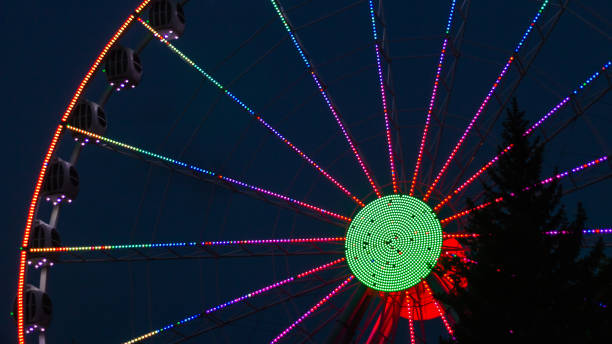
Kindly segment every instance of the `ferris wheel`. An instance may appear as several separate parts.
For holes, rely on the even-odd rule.
[[[449,0],[443,13],[425,13],[436,33],[430,36],[395,35],[393,30],[411,24],[392,20],[402,16],[380,0],[324,3],[308,0],[290,4],[275,0],[255,5],[268,12],[270,21],[252,15],[255,29],[247,37],[233,38],[231,19],[215,32],[214,46],[189,37],[191,29],[208,28],[206,21],[188,20],[196,1],[145,0],[125,19],[95,59],[62,114],[42,164],[28,212],[19,259],[18,291],[13,311],[19,343],[65,340],[50,322],[87,330],[91,341],[137,343],[251,340],[255,342],[434,342],[440,333],[453,337],[454,311],[436,299],[436,293],[453,293],[454,271],[444,270],[440,257],[453,257],[470,267],[469,242],[479,237],[463,229],[469,215],[502,200],[479,203],[478,181],[514,146],[495,148],[499,119],[512,98],[529,82],[544,90],[525,136],[538,134],[556,153],[555,168],[540,183],[565,182],[568,195],[594,185],[602,186],[612,175],[606,132],[609,121],[586,113],[610,111],[611,56],[590,67],[576,62],[570,68],[581,77],[571,88],[556,84],[534,63],[567,15],[573,15],[586,28],[600,29],[562,0],[533,1],[522,4],[531,14],[509,32],[515,45],[504,50],[469,38],[468,20],[475,5],[468,0]],[[113,297],[100,294],[119,285],[123,291],[114,315],[98,308]],[[81,286],[60,299],[54,298],[52,276],[64,284]],[[612,232],[600,224],[583,230],[587,241]],[[483,72],[463,79],[460,68],[468,58]],[[142,320],[125,323],[126,308],[143,310]],[[401,108],[426,93],[423,107]],[[101,312],[112,325],[101,325],[90,317]],[[326,25],[321,31],[336,38],[327,44],[314,26]],[[216,66],[206,62],[209,49],[219,54]],[[205,46],[199,53],[190,53],[189,43]],[[582,8],[596,19],[606,21],[586,5]],[[187,97],[181,83],[196,85]],[[564,235],[563,231],[552,227],[545,235]],[[129,274],[117,272],[116,265],[129,266]],[[475,207],[465,208],[466,196],[476,201]],[[163,290],[171,300],[152,299]],[[347,23],[345,30],[328,31],[339,23]],[[420,74],[427,75],[427,84],[418,83]],[[135,276],[144,280],[140,289],[133,280]],[[98,305],[94,310],[83,309],[87,303]],[[177,71],[147,61],[166,63]],[[421,44],[428,53],[414,53]],[[159,115],[176,111],[176,118]],[[341,92],[342,87],[354,89],[354,93]],[[605,45],[593,51],[609,52]],[[77,271],[84,265],[90,275]],[[483,80],[486,87],[471,87]],[[235,67],[243,72],[229,73]]]

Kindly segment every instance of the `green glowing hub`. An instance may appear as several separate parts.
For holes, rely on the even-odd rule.
[[[417,284],[430,273],[440,256],[442,244],[442,230],[441,225],[435,214],[427,204],[416,198],[405,195],[395,194],[380,198],[368,204],[358,212],[350,224],[347,232],[345,245],[347,262],[351,271],[362,283],[375,290],[390,292],[405,290]]]

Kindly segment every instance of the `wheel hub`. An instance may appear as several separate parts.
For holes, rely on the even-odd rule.
[[[371,202],[359,211],[350,224],[346,235],[345,248],[346,259],[350,269],[357,279],[369,287],[376,290],[390,292],[405,290],[417,284],[430,273],[440,256],[442,244],[442,230],[441,225],[435,214],[427,204],[416,198],[407,195],[395,194],[382,197]]]

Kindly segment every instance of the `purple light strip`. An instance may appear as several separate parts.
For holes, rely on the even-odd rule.
[[[323,265],[286,279],[282,280],[234,299],[219,305],[208,309],[203,312],[192,315],[174,323],[172,323],[164,327],[147,333],[123,343],[124,344],[131,344],[136,343],[160,333],[181,325],[227,307],[229,306],[253,297],[291,282],[327,268],[345,260],[343,258]]]
[[[278,138],[323,175],[354,201],[362,207],[366,205],[360,200],[349,192],[345,187],[290,141],[269,124],[257,113],[210,75],[163,37],[154,29],[143,20],[141,18],[137,18],[138,21],[163,43],[174,52],[183,60],[195,69],[208,81],[220,89],[238,105]]]
[[[351,281],[355,277],[352,275],[344,281],[339,285],[330,293],[322,299],[299,318],[291,324],[288,328],[283,331],[276,337],[270,343],[276,343],[282,338],[286,335],[300,323],[304,320],[324,304],[335,295]]]
[[[434,189],[448,168],[451,162],[462,145],[464,141],[474,125],[476,121],[483,111],[491,98],[494,92],[507,72],[515,57],[513,54],[508,60],[477,111],[470,122],[459,140],[431,185],[428,189],[422,201],[427,201]],[[515,48],[514,53],[517,54],[545,8],[549,2],[549,0],[545,0],[538,12],[528,27],[519,43]]]
[[[469,178],[460,186],[450,194],[433,209],[437,211],[455,195],[470,184],[497,161],[501,156],[511,150],[513,145],[510,145],[501,152]],[[571,97],[570,95],[564,98],[547,113],[522,134],[526,136],[530,134],[545,121],[567,104]],[[609,61],[602,66],[601,70],[594,73],[576,89],[571,94],[576,94],[585,87],[602,74],[602,72],[609,68],[612,63],[612,61]]]
[[[136,152],[136,153],[148,156],[160,161],[186,168],[195,172],[215,177],[226,182],[259,192],[280,199],[284,200],[311,210],[316,211],[324,215],[330,216],[350,223],[350,218],[326,210],[301,201],[296,200],[290,197],[280,194],[255,186],[221,175],[211,171],[170,158],[133,146],[92,133],[66,124],[66,128],[71,131],[77,132],[92,138],[105,142],[105,143],[117,146]]]
[[[387,105],[386,95],[384,83],[382,63],[380,56],[380,45],[378,41],[375,18],[373,0],[370,0],[369,3],[372,28],[375,45],[376,58],[377,62],[377,67],[381,97],[385,121],[385,126],[388,149],[389,160],[391,175],[393,190],[394,194],[398,192],[398,188],[394,158],[391,135],[389,115]]]
[[[415,169],[413,176],[409,193],[409,195],[413,197],[419,173],[423,155],[424,148],[426,143],[433,110],[437,96],[437,92],[442,68],[445,58],[445,54],[447,46],[450,29],[455,9],[456,0],[453,0],[451,4],[451,9],[448,17],[445,35],[446,36],[443,42],[441,51],[436,71],[432,93],[431,95],[427,112],[425,125],[419,148]]]
[[[586,229],[582,230],[582,234],[612,234],[612,228],[597,228],[593,229]],[[562,230],[560,231],[550,231],[544,233],[547,235],[564,235],[572,233],[573,232]]]
[[[362,158],[361,157],[354,143],[335,108],[320,80],[320,79],[306,55],[294,31],[290,26],[287,18],[278,0],[271,0],[272,5],[274,6],[275,10],[283,24],[300,56],[311,75],[319,91],[341,130],[359,164],[373,189],[379,198],[382,196]]]

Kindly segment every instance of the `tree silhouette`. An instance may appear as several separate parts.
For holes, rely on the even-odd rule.
[[[491,201],[503,196],[503,201],[473,214],[465,230],[481,235],[470,243],[470,257],[479,264],[461,265],[457,259],[444,261],[467,279],[467,288],[462,288],[456,280],[454,292],[438,296],[449,307],[456,321],[454,338],[448,342],[469,343],[609,343],[612,314],[612,264],[604,254],[602,241],[590,250],[582,248],[582,231],[586,218],[585,209],[578,203],[576,215],[571,221],[567,219],[565,208],[561,203],[561,186],[554,182],[539,186],[544,148],[539,139],[522,136],[528,126],[515,98],[503,124],[502,145],[500,150],[513,143],[514,148],[501,157],[497,165],[489,171],[490,183],[484,183],[485,201]],[[571,234],[552,236],[543,233],[552,230],[565,230]],[[526,192],[523,187],[535,185]],[[474,205],[468,200],[468,208]]]

